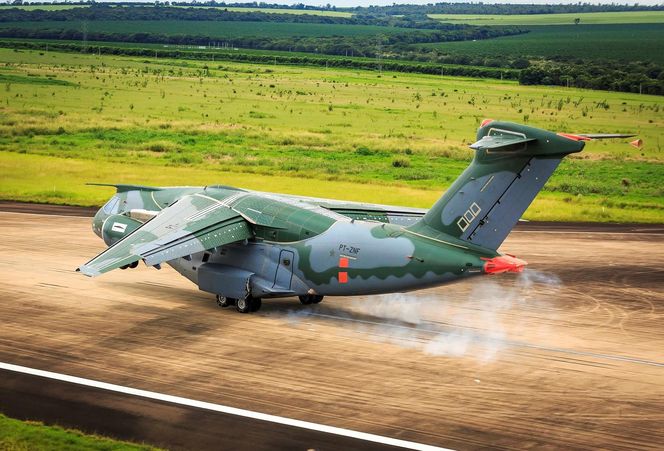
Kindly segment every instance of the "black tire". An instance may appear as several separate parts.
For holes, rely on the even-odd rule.
[[[252,303],[252,307],[251,311],[254,312],[259,311],[262,305],[262,301],[261,298],[253,298]]]
[[[302,295],[298,297],[302,305],[310,305],[312,302],[311,295]]]
[[[129,268],[133,269],[137,267],[139,262],[137,261],[134,262],[129,265]]]
[[[235,304],[235,299],[226,297],[225,296],[217,295],[216,297],[217,305],[220,307],[224,308]]]
[[[318,304],[322,301],[324,297],[321,295],[312,295],[312,303],[314,304]]]
[[[252,299],[249,295],[248,297],[238,299],[236,303],[236,310],[241,313],[248,313],[252,311],[252,309],[254,302],[253,297]]]

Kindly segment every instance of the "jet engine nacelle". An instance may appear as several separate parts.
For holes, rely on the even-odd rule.
[[[117,214],[109,216],[103,223],[101,234],[104,241],[109,247],[132,232],[142,225],[142,223],[125,215]]]

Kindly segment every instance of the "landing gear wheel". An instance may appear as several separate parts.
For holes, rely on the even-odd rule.
[[[298,297],[300,301],[303,305],[317,304],[321,302],[323,300],[323,296],[319,295],[303,295]]]
[[[243,313],[247,313],[257,311],[261,307],[262,302],[260,298],[254,298],[250,296],[245,297],[247,298],[241,298],[236,301],[236,308],[238,312]]]
[[[236,299],[225,297],[226,296],[217,295],[216,297],[216,301],[218,306],[224,308],[235,304]]]
[[[137,267],[138,265],[138,261],[136,261],[132,263],[129,266],[129,268],[133,269]]]

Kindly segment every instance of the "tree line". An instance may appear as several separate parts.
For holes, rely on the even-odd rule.
[[[285,4],[258,2],[218,2],[214,0],[202,1],[180,1],[157,0],[153,1],[118,1],[111,4],[119,6],[168,6],[173,5],[195,7],[205,6],[210,7],[258,8],[263,9],[302,10],[343,11],[358,14],[386,15],[419,14],[468,14],[487,15],[544,14],[606,12],[647,11],[664,11],[664,4],[654,5],[609,3],[605,4],[586,3],[562,4],[510,4],[474,2],[442,2],[423,5],[395,4],[389,6],[349,7],[337,7],[330,4],[318,6],[311,6],[303,3]],[[97,4],[95,0],[83,0],[76,2],[38,2],[18,0],[14,0],[9,4],[17,6],[22,4],[39,5],[75,5],[88,6]]]
[[[40,42],[0,41],[0,47],[19,49],[44,50],[51,50],[82,53],[122,55],[129,56],[170,58],[209,61],[229,61],[268,64],[348,68],[354,69],[392,72],[417,73],[436,75],[462,76],[480,78],[510,79],[515,80],[519,78],[518,70],[463,66],[449,66],[431,63],[404,61],[368,59],[345,57],[332,57],[308,55],[285,55],[246,53],[240,51],[228,52],[197,50],[165,49],[152,49],[133,47],[105,46],[55,42],[44,43]]]
[[[604,61],[600,60],[586,61],[573,63],[549,60],[534,63],[520,72],[519,80],[520,84],[529,85],[554,85],[575,87],[591,89],[638,93],[658,95],[664,95],[664,69],[656,63],[634,62],[623,64],[608,60]]]
[[[441,56],[435,59],[428,57],[416,59],[417,51],[413,51],[410,45],[418,43],[480,39],[492,34],[475,34],[467,30],[459,32],[412,33],[386,34],[367,36],[257,36],[233,37],[231,43],[223,38],[216,38],[205,35],[178,34],[174,35],[148,32],[125,33],[90,31],[69,29],[0,28],[0,37],[11,38],[60,40],[67,41],[90,41],[146,43],[207,46],[219,43],[222,47],[230,46],[245,49],[298,52],[344,56],[376,58],[386,58],[434,63],[468,65],[484,62],[487,58],[469,58],[462,56]],[[500,65],[490,64],[489,67],[513,67],[508,64]]]

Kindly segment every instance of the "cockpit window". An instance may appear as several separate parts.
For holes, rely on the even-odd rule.
[[[104,213],[109,214],[116,214],[119,210],[119,200],[120,200],[118,196],[115,196],[109,200],[103,207],[103,209]]]

